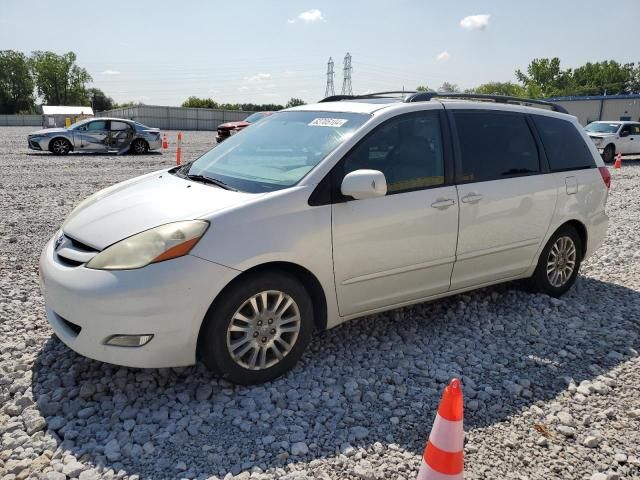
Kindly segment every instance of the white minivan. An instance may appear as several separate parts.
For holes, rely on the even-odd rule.
[[[102,190],[80,203],[45,247],[39,263],[48,319],[58,337],[73,350],[97,360],[134,367],[190,366],[199,360],[230,381],[247,384],[271,380],[293,367],[316,331],[331,328],[349,319],[517,279],[528,279],[532,287],[549,295],[560,296],[573,285],[581,263],[604,241],[608,222],[605,207],[611,177],[592,142],[574,117],[560,112],[560,106],[505,97],[444,98],[434,93],[417,93],[397,98],[392,92],[358,97],[333,96],[318,103],[280,111],[225,141],[193,162],[138,177]],[[545,104],[545,108],[522,106],[521,102]]]

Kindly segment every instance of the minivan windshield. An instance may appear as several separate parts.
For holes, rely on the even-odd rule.
[[[297,183],[314,167],[333,150],[353,135],[371,116],[366,114],[314,111],[287,111],[274,113],[221,143],[191,164],[183,173],[190,177],[206,178],[220,182],[233,189],[254,193],[262,193],[287,188]]]
[[[585,129],[587,132],[596,133],[614,133],[619,129],[620,124],[601,122],[593,122],[586,126]]]

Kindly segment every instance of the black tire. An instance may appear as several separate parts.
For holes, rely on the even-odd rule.
[[[614,160],[616,152],[615,151],[615,146],[612,144],[608,144],[605,148],[602,155],[604,163],[612,163]]]
[[[533,275],[529,280],[529,285],[532,290],[543,293],[555,297],[559,297],[568,291],[575,282],[577,277],[584,252],[584,246],[581,238],[576,229],[570,225],[564,225],[555,232],[550,239],[540,255],[536,269]],[[575,263],[571,273],[560,285],[552,283],[553,273],[548,274],[548,264],[555,258],[555,254],[551,253],[554,246],[559,240],[567,237],[572,242],[575,249]],[[570,262],[565,262],[564,265],[568,264]]]
[[[206,314],[200,334],[198,349],[201,360],[211,370],[234,383],[246,385],[267,382],[280,376],[292,368],[301,357],[311,339],[314,327],[313,308],[312,302],[306,288],[294,277],[284,272],[273,271],[259,273],[240,279],[230,286],[212,305]],[[255,342],[251,337],[257,336],[256,343],[264,340],[263,333],[256,334],[257,329],[272,328],[267,326],[257,327],[257,320],[249,319],[254,323],[247,327],[252,331],[244,333],[230,332],[230,327],[234,317],[242,306],[254,296],[266,291],[283,293],[293,299],[299,312],[299,329],[290,349],[277,363],[262,369],[252,369],[242,365],[232,357],[230,342],[234,341],[231,335],[242,335],[241,341]],[[276,360],[274,350],[277,342],[268,340],[275,347],[264,347],[265,352],[269,352],[271,361]],[[267,303],[272,302],[271,309],[276,305],[272,297]],[[256,349],[252,348],[245,356],[250,356]],[[284,309],[282,317],[288,309]],[[244,348],[237,348],[237,352]],[[287,334],[273,335],[282,336]]]
[[[141,139],[135,139],[132,143],[130,148],[130,152],[134,154],[144,154],[148,153],[149,149],[149,145],[145,140]]]
[[[61,156],[66,155],[71,151],[72,147],[71,143],[67,139],[63,138],[55,138],[50,141],[49,146],[49,150],[55,155]]]

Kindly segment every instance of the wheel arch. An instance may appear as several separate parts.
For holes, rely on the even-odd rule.
[[[585,255],[587,251],[588,233],[586,226],[580,221],[576,219],[572,219],[563,223],[554,231],[552,235],[560,229],[566,226],[570,226],[574,228],[578,233],[582,242],[582,250],[580,253],[581,260],[584,259]]]
[[[293,276],[305,287],[311,298],[314,314],[314,322],[316,331],[324,331],[327,327],[327,300],[324,291],[320,282],[312,272],[305,268],[295,263],[282,261],[275,261],[257,265],[249,269],[244,271],[231,280],[220,292],[213,301],[209,309],[215,308],[216,304],[225,294],[229,289],[233,288],[236,284],[245,280],[248,276],[266,272],[280,271]],[[198,335],[196,357],[199,358],[199,353],[201,337],[203,329],[204,321],[202,321]]]

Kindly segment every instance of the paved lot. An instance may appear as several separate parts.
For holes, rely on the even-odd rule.
[[[607,242],[586,265],[576,287],[561,300],[527,293],[507,285],[354,321],[317,337],[302,362],[291,374],[270,384],[256,387],[235,387],[215,378],[201,366],[181,369],[141,370],[114,367],[78,356],[56,340],[47,324],[37,278],[37,259],[41,249],[75,204],[101,187],[175,163],[172,153],[132,156],[72,155],[61,158],[27,151],[25,137],[30,128],[0,128],[0,478],[92,479],[97,478],[165,478],[414,479],[443,385],[453,375],[461,376],[465,387],[466,479],[640,479],[640,171],[640,162],[624,160],[623,170],[615,171],[609,205],[611,224]],[[185,132],[183,158],[189,161],[213,145],[214,132]]]

